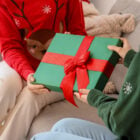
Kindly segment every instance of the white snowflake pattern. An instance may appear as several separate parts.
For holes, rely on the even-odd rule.
[[[123,86],[123,90],[124,94],[130,95],[128,94],[132,93],[133,88],[131,83],[130,82],[126,82]]]
[[[20,25],[20,21],[19,20],[15,18],[14,20],[16,25],[19,27]]]
[[[44,5],[42,10],[44,14],[48,14],[51,13],[51,9],[52,10],[50,6],[51,5],[45,5],[45,7]]]

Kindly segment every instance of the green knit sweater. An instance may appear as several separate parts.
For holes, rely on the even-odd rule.
[[[124,65],[129,68],[123,85],[120,92],[118,99],[117,99],[107,96],[100,91],[95,89],[91,90],[88,96],[88,101],[91,106],[97,107],[99,116],[102,118],[105,123],[113,133],[117,135],[120,139],[136,140],[140,140],[140,52],[137,53],[132,50],[130,50],[127,54],[124,60]]]

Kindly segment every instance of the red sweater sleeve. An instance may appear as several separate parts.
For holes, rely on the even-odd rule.
[[[85,26],[83,13],[82,4],[80,0],[68,0],[67,16],[67,29],[70,33],[71,31],[71,34],[86,35]]]
[[[25,79],[27,79],[28,74],[33,73],[34,71],[28,60],[27,56],[26,58],[25,48],[23,44],[23,40],[21,38],[20,33],[18,29],[13,21],[6,8],[0,5],[0,51],[2,54],[3,59],[14,69]]]

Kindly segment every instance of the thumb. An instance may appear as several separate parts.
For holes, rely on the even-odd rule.
[[[108,46],[108,49],[115,52],[119,54],[120,53],[121,47],[113,46]]]
[[[29,82],[34,82],[35,80],[33,76],[33,72],[32,74],[29,74],[28,78]]]
[[[86,95],[88,94],[90,90],[84,89],[80,89],[79,92],[83,94],[87,94]]]
[[[33,82],[35,81],[34,77],[32,76],[31,75],[30,81]]]

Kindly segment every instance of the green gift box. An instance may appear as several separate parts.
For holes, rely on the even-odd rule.
[[[70,87],[71,89],[71,83],[73,83],[74,84],[72,88],[73,91],[78,91],[79,88],[84,88],[91,89],[95,88],[101,90],[103,90],[106,83],[113,70],[114,67],[118,61],[119,57],[116,53],[109,50],[107,49],[108,45],[122,46],[122,43],[120,39],[109,38],[97,37],[93,37],[77,35],[65,34],[56,34],[49,47],[34,75],[36,84],[42,84],[46,86],[50,90],[59,92],[64,92],[64,90],[62,91],[62,85],[65,86],[65,90],[69,90]],[[66,75],[71,75],[76,78],[74,78],[73,81],[70,77],[65,79]],[[85,83],[87,80],[87,78],[89,78],[89,82],[87,83],[85,88]],[[70,100],[71,97],[70,96],[66,99]],[[85,59],[87,60],[82,60]]]

